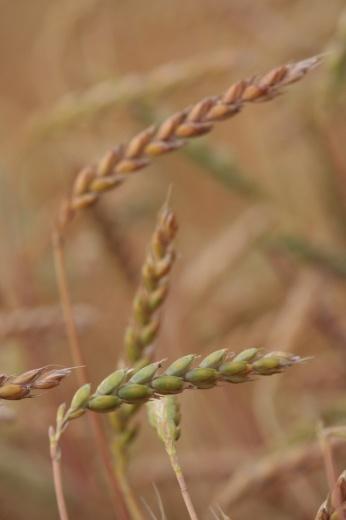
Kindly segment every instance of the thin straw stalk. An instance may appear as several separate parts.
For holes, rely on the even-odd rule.
[[[73,310],[66,273],[62,237],[56,228],[53,233],[53,249],[56,273],[58,286],[65,323],[69,346],[72,358],[75,364],[78,368],[77,375],[81,385],[85,384],[88,380],[88,375],[80,343],[77,329],[73,314]],[[129,520],[129,516],[124,498],[116,476],[113,470],[107,440],[99,417],[95,416],[91,416],[89,420],[93,431],[95,440],[107,480],[114,512],[121,520]],[[58,444],[59,435],[51,429],[50,434],[50,439],[54,438],[54,442]],[[52,458],[53,472],[57,471],[55,466]]]

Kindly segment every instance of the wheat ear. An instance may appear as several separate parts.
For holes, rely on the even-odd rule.
[[[21,400],[27,398],[35,397],[35,391],[46,390],[51,389],[59,385],[63,379],[71,373],[72,368],[53,368],[49,366],[39,368],[30,370],[15,376],[9,376],[4,374],[0,374],[0,399],[9,400]]]
[[[91,394],[91,384],[86,384],[80,387],[75,394],[68,409],[63,405],[59,408],[56,432],[58,437],[62,434],[70,421],[81,416],[88,410],[106,413],[114,410],[125,404],[141,404],[150,400],[168,395],[179,394],[188,389],[210,389],[223,382],[240,383],[251,381],[257,376],[267,376],[280,373],[290,367],[307,360],[303,358],[283,352],[275,352],[265,353],[257,348],[249,348],[237,354],[231,354],[227,359],[227,349],[218,350],[205,357],[197,367],[191,367],[198,356],[191,354],[186,355],[173,362],[163,373],[156,375],[163,362],[154,362],[135,372],[131,369],[122,368],[117,370],[108,376],[100,383],[95,392]]]
[[[133,304],[132,319],[126,331],[124,340],[126,356],[130,365],[145,365],[152,359],[152,345],[158,333],[160,322],[159,311],[168,295],[169,277],[175,259],[174,242],[178,227],[176,217],[173,211],[165,204],[158,217],[156,228],[152,236],[145,261],[142,268],[142,273],[140,286],[136,293]]]
[[[230,118],[240,112],[243,107],[248,103],[267,101],[279,95],[286,86],[298,81],[303,77],[320,62],[320,57],[313,57],[305,60],[277,67],[263,75],[240,81],[232,85],[224,94],[205,98],[199,102],[175,114],[167,119],[160,126],[152,126],[139,133],[126,144],[118,146],[106,153],[95,165],[85,167],[79,172],[73,185],[72,192],[60,209],[58,221],[58,226],[61,233],[79,210],[90,206],[95,203],[103,192],[116,188],[126,179],[127,175],[147,167],[152,158],[177,149],[184,145],[187,139],[204,135],[212,130],[214,123]]]
[[[79,368],[77,376],[81,385],[85,384],[88,380],[88,374],[77,330],[66,272],[63,243],[63,238],[57,229],[53,230],[52,240],[56,274],[60,297],[64,318],[69,348],[74,362]],[[113,508],[114,512],[122,520],[126,520],[130,519],[124,498],[115,474],[114,474],[106,436],[99,417],[94,415],[90,417],[90,424],[92,428],[96,445],[104,468]],[[62,495],[62,489],[58,448],[54,431],[50,428],[49,433],[50,442],[52,467],[56,494],[60,515],[68,514],[61,504],[64,502]],[[61,516],[61,520],[65,517]]]
[[[75,393],[68,408],[63,404],[58,407],[55,428],[50,427],[49,434],[51,449],[53,470],[58,477],[58,481],[61,485],[59,460],[60,456],[59,444],[61,437],[71,420],[81,417],[88,410],[96,412],[107,413],[117,409],[122,405],[138,405],[156,398],[159,399],[168,395],[180,394],[187,389],[209,389],[222,382],[239,383],[250,381],[257,376],[267,376],[280,373],[293,365],[301,363],[305,359],[290,354],[278,352],[264,353],[259,348],[249,348],[237,354],[231,354],[227,360],[227,349],[222,349],[211,353],[202,360],[198,367],[191,368],[197,356],[193,354],[186,355],[172,363],[161,375],[157,375],[158,370],[161,366],[161,362],[155,362],[145,366],[136,372],[131,369],[121,368],[107,376],[98,386],[95,392],[91,394],[91,384],[83,384]]]

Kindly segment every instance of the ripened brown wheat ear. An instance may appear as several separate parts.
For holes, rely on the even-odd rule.
[[[299,80],[320,62],[320,57],[313,57],[305,60],[277,67],[263,75],[240,81],[230,86],[224,94],[208,97],[191,106],[184,109],[171,116],[158,126],[152,126],[139,133],[126,144],[117,146],[108,152],[94,165],[85,167],[78,173],[70,195],[63,203],[59,213],[58,222],[58,231],[62,234],[66,226],[80,209],[88,207],[95,203],[103,192],[110,190],[122,184],[128,175],[146,167],[154,156],[159,156],[177,149],[184,145],[187,139],[208,133],[216,122],[228,119],[241,111],[245,104],[270,100],[282,92],[284,87]]]
[[[9,400],[21,400],[27,398],[34,397],[40,391],[54,388],[60,384],[63,379],[71,373],[72,369],[70,368],[55,368],[50,366],[46,366],[22,373],[16,376],[9,376],[4,374],[0,374],[0,399]]]

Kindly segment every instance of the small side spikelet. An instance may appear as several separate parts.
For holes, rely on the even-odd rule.
[[[150,401],[147,405],[149,421],[165,445],[173,443],[179,439],[181,432],[180,428],[181,414],[177,396],[167,396],[162,399]]]
[[[34,390],[45,390],[53,388],[59,385],[63,379],[71,373],[72,369],[70,368],[52,368],[47,366],[40,368],[31,370],[16,376],[9,376],[2,374],[0,376],[0,399],[9,400],[20,400],[26,398],[34,397],[35,395]]]

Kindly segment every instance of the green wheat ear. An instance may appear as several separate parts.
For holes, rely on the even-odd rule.
[[[308,360],[299,356],[277,351],[266,353],[258,348],[249,348],[237,354],[231,353],[227,358],[227,350],[223,349],[215,351],[205,357],[197,366],[193,366],[197,356],[189,354],[180,358],[172,363],[165,371],[158,373],[163,362],[150,363],[133,374],[133,369],[120,369],[107,376],[98,386],[95,392],[91,394],[91,388],[89,384],[82,385],[74,394],[69,408],[62,415],[61,407],[58,412],[57,425],[57,436],[59,437],[72,419],[78,418],[88,410],[95,412],[106,413],[128,405],[137,406],[154,399],[160,399],[173,394],[180,394],[187,389],[210,389],[222,383],[241,383],[248,382],[259,376],[268,376],[280,373],[295,365]]]

